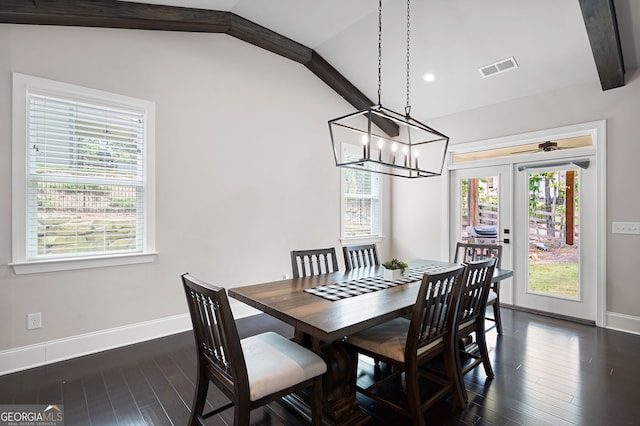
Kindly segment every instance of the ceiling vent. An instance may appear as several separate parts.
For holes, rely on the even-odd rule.
[[[484,78],[488,77],[517,68],[518,66],[513,56],[509,58],[502,60],[492,64],[483,67],[478,70]]]

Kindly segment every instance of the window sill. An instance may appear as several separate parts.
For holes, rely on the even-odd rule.
[[[342,246],[353,245],[362,245],[375,243],[379,243],[383,241],[383,236],[368,236],[364,237],[344,237],[340,239]]]
[[[140,253],[93,257],[88,257],[69,259],[57,259],[8,263],[13,267],[15,274],[19,275],[24,274],[83,269],[101,267],[126,265],[146,263],[154,262],[157,252],[148,252],[146,253]]]

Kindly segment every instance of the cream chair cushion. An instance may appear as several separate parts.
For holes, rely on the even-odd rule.
[[[366,350],[401,362],[405,362],[405,352],[406,342],[410,321],[406,318],[400,317],[347,337],[348,343]],[[418,356],[442,342],[443,338],[439,338],[418,349]]]
[[[267,332],[240,340],[245,359],[250,391],[250,400],[255,401],[263,397],[325,373],[327,369],[326,365],[322,358],[313,352],[301,346],[274,332]]]

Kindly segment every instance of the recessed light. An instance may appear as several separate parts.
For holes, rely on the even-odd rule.
[[[431,73],[426,73],[428,74],[424,74],[423,79],[427,82],[433,82],[435,79],[435,75]]]

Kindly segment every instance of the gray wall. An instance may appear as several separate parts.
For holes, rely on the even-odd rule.
[[[332,246],[340,248],[340,174],[334,163],[326,120],[351,112],[353,108],[302,65],[225,35],[10,25],[0,25],[0,253],[0,351],[186,313],[179,274],[187,271],[205,280],[227,287],[277,280],[291,271],[289,250]],[[156,153],[157,261],[150,264],[24,275],[15,275],[10,265],[11,257],[11,71],[150,100],[156,102]],[[42,311],[43,329],[26,331],[26,314]],[[379,245],[384,258],[387,252],[384,242]],[[388,235],[388,218],[383,228]]]

